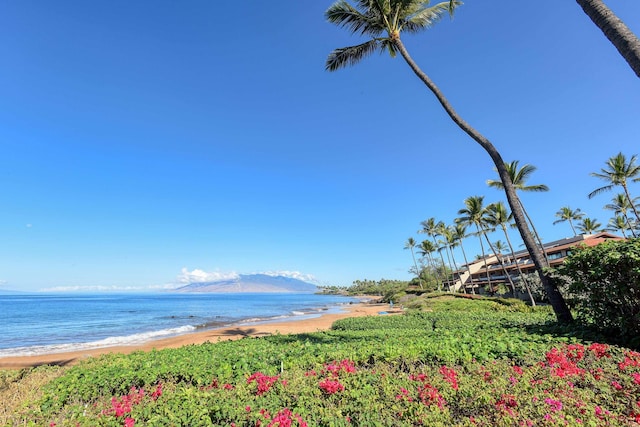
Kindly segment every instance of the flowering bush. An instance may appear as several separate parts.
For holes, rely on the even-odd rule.
[[[526,314],[494,310],[486,301],[448,300],[446,310],[412,315],[348,319],[332,331],[301,336],[279,336],[186,347],[182,349],[95,358],[66,371],[63,376],[46,387],[43,399],[20,421],[8,425],[103,426],[261,426],[410,426],[636,426],[640,421],[640,353],[603,343],[581,343],[574,339],[530,332],[549,321],[553,314],[542,311]]]

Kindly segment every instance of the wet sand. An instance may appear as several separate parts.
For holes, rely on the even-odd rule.
[[[71,365],[83,359],[109,353],[121,353],[125,354],[137,351],[148,351],[155,349],[176,348],[187,345],[238,339],[246,337],[258,337],[276,334],[290,334],[307,333],[328,330],[335,321],[344,318],[378,315],[382,312],[389,314],[395,314],[401,312],[397,310],[389,311],[390,305],[364,302],[346,306],[344,312],[324,314],[318,317],[305,319],[237,326],[201,331],[147,342],[129,346],[119,346],[60,353],[0,358],[0,369],[18,369],[46,365]]]

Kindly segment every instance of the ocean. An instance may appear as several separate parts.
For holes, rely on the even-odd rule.
[[[353,298],[330,295],[276,293],[198,294],[159,293],[132,294],[22,294],[0,295],[0,357],[35,355],[142,343],[150,340],[183,334],[199,330],[219,328],[232,325],[299,319],[319,316],[323,313],[341,311],[340,307],[357,301]]]

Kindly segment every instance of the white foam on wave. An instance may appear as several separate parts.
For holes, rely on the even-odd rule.
[[[0,349],[0,357],[11,357],[32,356],[44,354],[60,353],[93,349],[117,346],[124,346],[144,343],[150,340],[163,337],[178,335],[194,331],[197,327],[190,325],[180,327],[167,329],[122,336],[109,337],[101,340],[83,343],[70,343],[39,346],[20,347],[5,349]]]

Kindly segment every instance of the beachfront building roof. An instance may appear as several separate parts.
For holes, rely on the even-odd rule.
[[[493,292],[498,285],[509,283],[504,270],[509,274],[514,282],[519,281],[518,270],[518,265],[523,273],[527,274],[535,272],[535,267],[527,250],[515,252],[515,258],[510,254],[500,254],[505,270],[498,259],[494,254],[483,259],[479,259],[461,267],[455,274],[455,281],[451,290],[461,290],[463,285],[469,293],[472,288],[484,290],[490,281],[492,287],[486,291]],[[624,240],[624,238],[605,232],[588,235],[580,235],[543,244],[550,266],[554,267],[563,263],[565,258],[578,246],[592,247],[609,240]]]

